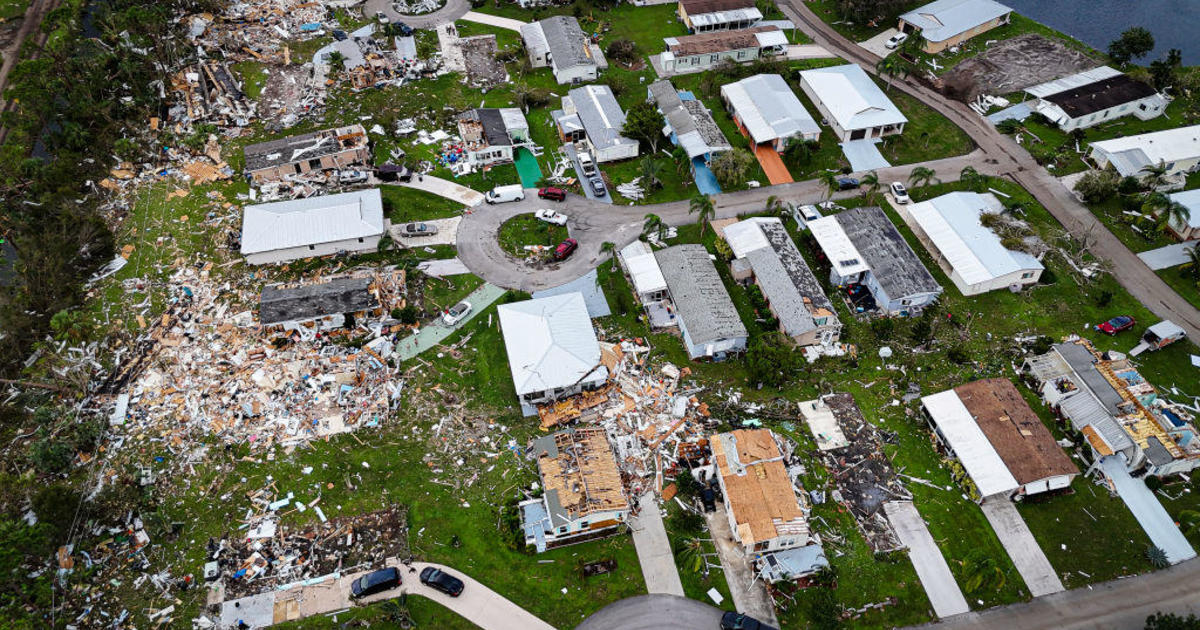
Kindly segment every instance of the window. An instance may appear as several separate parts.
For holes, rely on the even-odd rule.
[[[319,158],[317,159],[312,159],[308,160],[308,165],[310,169],[321,169],[321,162]]]
[[[902,300],[901,301],[901,305],[906,306],[911,305],[912,301],[911,299],[904,299]]]
[[[356,240],[360,243],[363,243],[364,241],[364,239],[360,237]]]
[[[1024,279],[1028,279],[1033,277],[1034,273],[1035,272],[1026,272],[1022,274],[1021,278]]]
[[[564,526],[563,526],[558,529],[558,533],[561,534],[566,534],[568,530],[568,527]]]
[[[1141,103],[1140,105],[1139,103],[1139,109],[1143,111],[1147,111],[1147,107],[1145,103]]]
[[[315,250],[315,245],[309,245],[308,248],[310,251]]]
[[[580,529],[584,529],[588,527],[589,523],[588,521],[582,521],[578,524]]]

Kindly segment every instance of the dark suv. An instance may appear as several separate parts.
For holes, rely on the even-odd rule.
[[[720,627],[721,630],[776,630],[776,629],[753,618],[745,615],[734,612],[725,612],[721,618]]]
[[[434,567],[427,567],[421,571],[419,578],[421,583],[434,589],[453,597],[458,597],[462,592],[464,588],[464,583],[459,579]]]
[[[395,568],[387,568],[368,573],[355,580],[351,584],[351,598],[356,599],[389,590],[402,584],[399,570]]]

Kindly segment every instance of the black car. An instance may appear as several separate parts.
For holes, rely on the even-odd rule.
[[[700,498],[705,512],[710,513],[715,511],[716,492],[712,487],[707,485],[700,491]]]
[[[464,588],[464,583],[459,579],[434,567],[427,567],[421,571],[419,578],[421,583],[452,597],[458,597],[462,592]]]
[[[736,612],[725,612],[722,617],[720,624],[720,630],[776,630],[776,629],[753,618]]]
[[[415,30],[403,22],[399,22],[396,26],[398,32],[403,36],[411,36]]]
[[[371,572],[351,582],[351,598],[355,599],[371,595],[395,588],[401,584],[401,576],[399,570],[395,568],[387,568]]]
[[[336,41],[345,41],[348,37],[345,31],[336,29],[332,31],[332,35]]]
[[[843,191],[856,189],[861,185],[858,179],[846,177],[838,179],[838,188]]]
[[[603,179],[598,176],[592,176],[589,181],[594,194],[601,197],[607,194],[606,188]]]

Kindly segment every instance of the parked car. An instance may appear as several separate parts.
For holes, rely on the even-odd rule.
[[[730,611],[724,613],[721,619],[720,626],[720,630],[776,630],[776,629],[753,618],[746,615]]]
[[[351,598],[355,599],[375,594],[398,587],[401,583],[401,576],[399,570],[393,567],[370,572],[351,582]]]
[[[598,175],[590,177],[589,182],[593,192],[596,196],[601,197],[605,196],[607,192],[603,179]]]
[[[464,588],[464,583],[459,579],[434,567],[427,567],[420,572],[419,578],[421,583],[452,597],[458,597],[462,592]]]
[[[337,29],[332,30],[332,35],[336,41],[345,41],[348,37],[345,31]]]
[[[442,317],[443,323],[448,326],[453,326],[461,322],[471,311],[473,307],[468,301],[460,301],[444,313]]]
[[[590,176],[596,173],[596,167],[589,153],[584,152],[578,154],[578,160],[585,176]]]
[[[899,182],[892,182],[890,185],[890,190],[897,204],[908,204],[911,200],[903,183]]]
[[[860,185],[859,180],[851,177],[846,177],[838,179],[838,189],[844,191],[857,189]]]
[[[1130,316],[1118,316],[1096,326],[1095,330],[1102,333],[1113,335],[1131,328],[1136,325],[1136,320]]]
[[[566,198],[566,191],[563,189],[555,187],[545,187],[538,190],[538,197],[544,199],[563,202]]]
[[[885,42],[885,47],[890,50],[898,48],[901,45],[908,39],[908,34],[900,32],[894,35]]]
[[[387,16],[383,11],[376,11],[375,17],[378,22],[382,24],[386,24],[390,23],[390,19]]]
[[[398,32],[403,36],[411,36],[414,32],[413,28],[409,26],[403,22],[399,22],[396,27]]]
[[[716,508],[716,491],[710,486],[706,484],[700,493],[700,498],[705,512],[708,513],[714,512]]]
[[[578,245],[577,241],[572,238],[568,238],[556,247],[553,253],[553,259],[556,261],[561,261],[567,258],[577,249]]]
[[[498,186],[485,194],[485,201],[490,204],[524,200],[524,188],[519,184],[512,185]]]
[[[352,169],[338,171],[338,184],[353,184],[366,182],[368,178],[368,174],[367,171]]]
[[[544,208],[536,211],[534,216],[538,219],[555,225],[564,225],[567,223],[568,217],[565,215],[548,208]]]
[[[438,227],[426,223],[414,222],[405,224],[400,231],[401,236],[406,237],[411,237],[430,236],[438,233]]]

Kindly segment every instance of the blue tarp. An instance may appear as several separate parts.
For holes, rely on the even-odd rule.
[[[700,193],[707,195],[714,195],[722,192],[715,176],[701,157],[695,157],[692,161],[694,179],[696,186]]]
[[[559,286],[533,293],[533,299],[555,296],[570,293],[577,292],[582,293],[589,316],[593,318],[607,316],[611,314],[606,298],[598,283],[597,271],[593,269],[582,277]]]
[[[850,163],[853,172],[863,172],[890,167],[890,163],[882,156],[876,145],[879,139],[862,139],[845,142],[841,146],[845,155]]]

